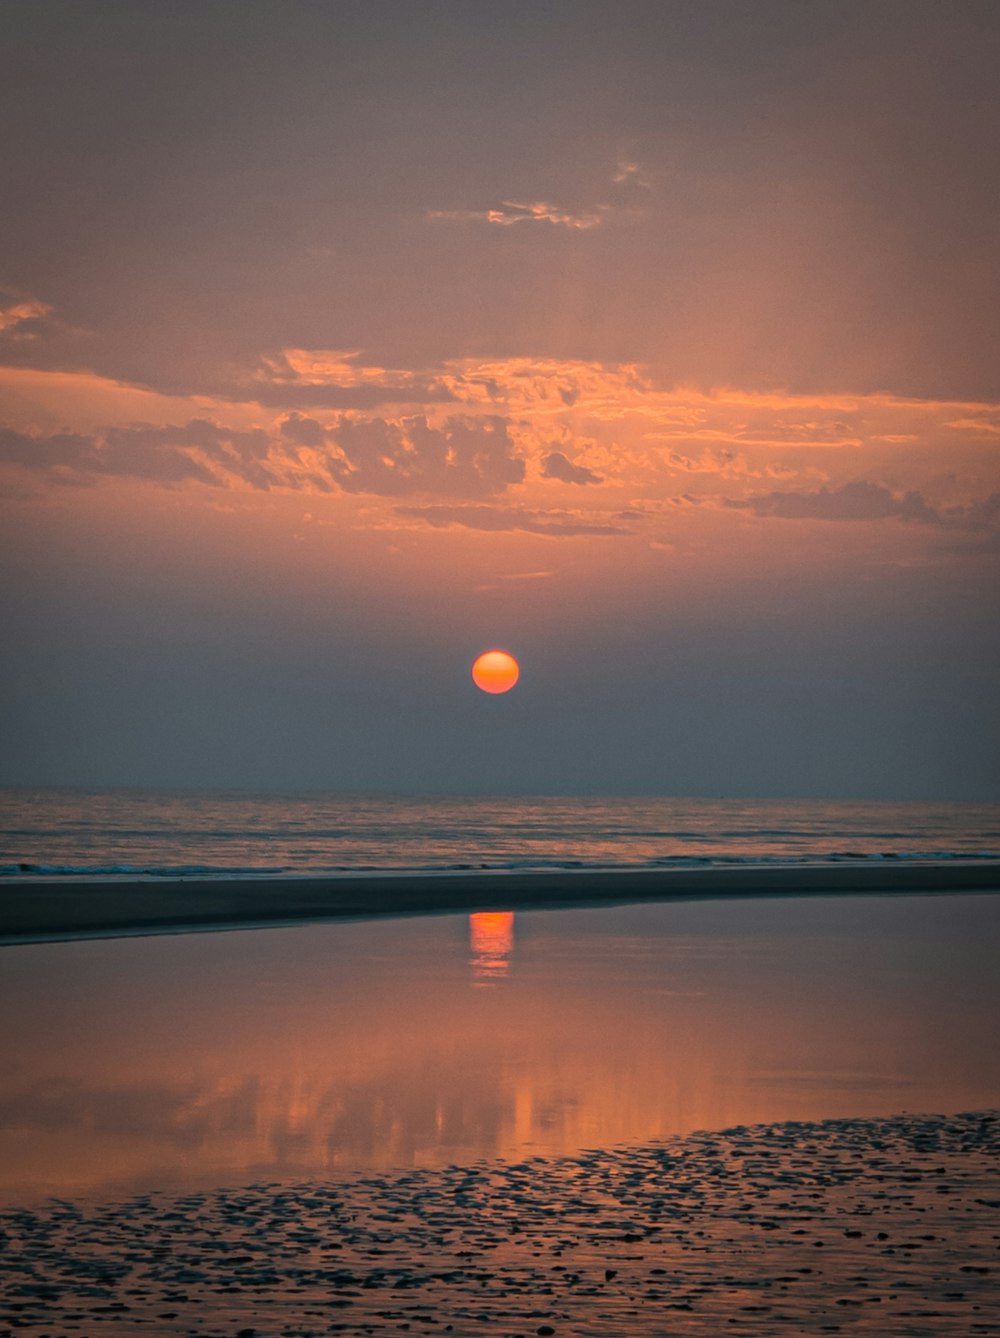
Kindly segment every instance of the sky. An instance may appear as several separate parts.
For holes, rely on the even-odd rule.
[[[10,0],[3,10],[0,161],[0,784],[41,786],[954,799],[1000,798],[997,665],[1000,661],[1000,161],[1000,10],[992,0],[689,0],[335,0],[245,0],[238,6],[179,0]],[[497,645],[519,658],[521,682],[504,697],[479,694],[468,673],[475,655]]]

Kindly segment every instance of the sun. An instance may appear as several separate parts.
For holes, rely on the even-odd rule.
[[[517,660],[507,652],[495,648],[479,655],[472,666],[472,678],[478,688],[487,693],[494,694],[506,693],[517,683],[520,671]]]

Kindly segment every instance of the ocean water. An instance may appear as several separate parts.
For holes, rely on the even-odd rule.
[[[719,799],[552,797],[503,798],[312,795],[255,795],[232,793],[128,793],[0,789],[0,878],[79,876],[215,876],[320,875],[344,872],[643,868],[882,859],[937,860],[1000,859],[1000,804],[897,803]]]

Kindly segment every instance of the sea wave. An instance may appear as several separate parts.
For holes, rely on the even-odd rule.
[[[515,860],[440,862],[421,864],[246,865],[237,867],[218,865],[51,864],[18,862],[0,865],[0,879],[118,878],[159,879],[214,879],[223,880],[286,877],[328,877],[361,875],[454,874],[474,872],[582,872],[612,869],[633,870],[660,870],[723,867],[786,867],[849,863],[894,862],[1000,862],[1000,851],[913,850],[872,852],[837,850],[807,855],[674,855],[638,862],[530,858]]]

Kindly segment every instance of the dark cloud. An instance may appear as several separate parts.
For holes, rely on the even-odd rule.
[[[981,502],[963,508],[947,509],[943,513],[946,520],[960,519],[966,527],[974,529],[995,529],[1000,523],[1000,492],[994,492]]]
[[[245,431],[226,428],[206,419],[194,419],[181,426],[138,425],[107,428],[95,435],[63,433],[40,437],[0,428],[0,461],[70,480],[108,476],[137,478],[167,486],[192,481],[222,487],[236,480],[262,491],[275,487],[329,492],[339,488],[347,492],[399,497],[421,495],[472,499],[493,497],[524,478],[524,461],[516,455],[504,418],[452,419],[435,429],[421,417],[400,420],[343,421],[327,430],[316,420],[293,413],[281,421],[277,438],[259,428]],[[323,459],[313,467],[305,467],[295,448],[301,445],[319,449]]]
[[[450,418],[439,428],[431,427],[422,416],[394,422],[379,419],[368,421],[343,420],[330,434],[342,454],[329,460],[330,474],[345,491],[397,497],[425,493],[448,497],[476,498],[494,496],[525,477],[524,461],[515,455],[506,420],[497,416],[476,419]]]
[[[397,515],[420,520],[435,528],[447,528],[453,526],[492,532],[505,531],[520,531],[556,537],[570,537],[588,535],[616,536],[631,533],[621,526],[583,522],[559,512],[539,512],[516,507],[470,506],[431,506],[423,507],[395,507]]]
[[[298,445],[309,447],[321,447],[325,441],[325,431],[322,425],[314,419],[293,412],[279,423],[279,429],[282,436]]]
[[[218,474],[188,453],[192,449],[204,456],[225,475],[234,475],[258,489],[267,490],[277,481],[266,465],[270,437],[262,430],[239,431],[223,428],[207,419],[196,419],[183,426],[110,428],[105,431],[101,462],[102,471],[116,475],[144,478],[152,481],[175,482],[192,479],[218,484],[221,480]]]
[[[68,434],[34,436],[0,428],[0,461],[39,471],[68,471],[81,479],[96,476],[137,478],[160,484],[175,484],[190,480],[214,486],[224,486],[228,476],[238,477],[256,488],[267,489],[276,481],[264,463],[268,448],[268,436],[262,431],[239,432],[222,428],[208,420],[192,420],[184,426],[162,427],[147,424],[124,428],[108,428],[99,436]]]
[[[72,433],[59,433],[46,436],[35,436],[19,432],[9,428],[0,428],[0,462],[16,465],[28,469],[43,471],[62,468],[81,469],[98,468],[99,459],[95,442],[90,436]]]
[[[780,491],[741,500],[728,498],[724,504],[730,508],[748,510],[759,516],[789,519],[815,519],[835,521],[867,521],[894,518],[928,524],[942,524],[944,519],[943,515],[928,504],[920,492],[910,490],[899,496],[883,485],[857,480],[834,490],[824,487],[816,492]]]
[[[574,464],[561,452],[555,451],[548,455],[543,464],[542,472],[544,477],[558,480],[563,482],[582,485],[599,483],[603,481],[603,477],[586,467]]]
[[[898,495],[883,485],[857,480],[838,489],[822,488],[816,492],[776,492],[747,499],[726,499],[724,505],[731,509],[748,510],[759,516],[786,519],[812,519],[847,522],[892,519],[966,531],[994,531],[1000,523],[1000,493],[994,493],[983,500],[965,505],[935,508],[915,489]],[[693,505],[697,498],[671,499]]]
[[[5,363],[31,362],[37,345],[65,329],[54,317],[51,306],[33,297],[0,288],[0,355]]]

